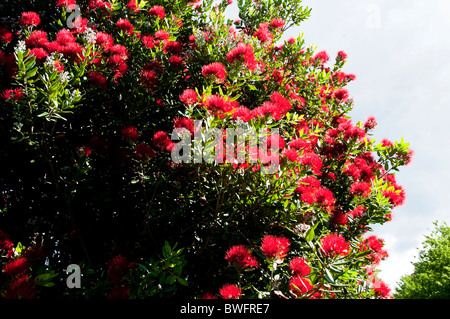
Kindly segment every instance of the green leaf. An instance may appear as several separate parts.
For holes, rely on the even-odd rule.
[[[325,274],[324,276],[325,280],[331,284],[335,284],[334,278],[333,277],[329,270],[330,269],[325,269]]]
[[[167,285],[168,284],[171,285],[175,283],[177,279],[177,277],[173,275],[169,275],[171,276],[167,277],[165,281]]]
[[[177,280],[180,284],[184,286],[188,286],[188,282],[184,279],[180,277],[178,278],[177,279]]]
[[[36,67],[32,69],[26,73],[26,77],[30,78],[34,76],[37,72],[38,71],[38,67]]]

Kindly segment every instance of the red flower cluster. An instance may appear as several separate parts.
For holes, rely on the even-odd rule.
[[[157,155],[153,148],[151,146],[144,143],[140,143],[136,145],[135,149],[135,153],[136,159],[143,161],[147,161],[150,158],[155,158]]]
[[[14,244],[9,240],[9,236],[4,232],[0,230],[0,251],[3,251],[7,253],[7,258],[11,258],[14,252],[13,247],[14,249]]]
[[[222,82],[226,79],[225,78],[227,75],[225,67],[222,63],[218,62],[214,62],[214,63],[209,64],[202,67],[202,75],[207,78],[212,78],[216,80],[218,82]]]
[[[155,5],[148,11],[150,16],[156,16],[160,19],[164,19],[165,15],[165,11],[163,7]]]
[[[4,299],[19,299],[21,298],[26,299],[33,299],[36,293],[35,287],[37,282],[33,279],[31,279],[29,275],[24,275],[14,279],[7,287],[5,292]]]
[[[252,111],[254,117],[259,117],[263,118],[266,114],[270,114],[275,120],[279,120],[283,118],[286,114],[292,107],[290,100],[282,96],[279,92],[275,91],[270,97],[270,101],[263,102],[263,105],[256,108]]]
[[[249,70],[254,71],[256,68],[256,59],[254,55],[253,47],[249,44],[239,43],[236,47],[226,54],[226,57],[227,61],[231,64],[238,62],[243,63]]]
[[[242,295],[242,289],[235,285],[229,284],[227,284],[220,288],[219,292],[222,298],[225,299],[239,299]]]
[[[132,0],[128,2],[126,6],[127,8],[135,13],[139,13],[140,11],[139,5],[138,4],[138,0]]]
[[[383,196],[389,198],[389,202],[395,207],[400,206],[404,204],[406,199],[406,194],[402,186],[398,185],[394,174],[388,174],[383,177],[383,179],[387,182],[390,187],[389,187],[385,190],[382,191]]]
[[[380,280],[374,278],[372,281],[374,294],[378,297],[384,299],[388,299],[392,298],[391,290],[390,289],[387,284]]]
[[[22,251],[21,256],[15,257],[14,244],[9,239],[8,235],[4,232],[0,230],[0,252],[2,251],[6,252],[6,257],[10,260],[2,267],[2,272],[6,275],[11,276],[12,280],[6,287],[4,298],[9,299],[31,299],[36,295],[35,287],[36,283],[35,280],[30,278],[30,267],[33,267],[35,262],[40,260],[46,256],[45,250],[40,246],[34,246]]]
[[[382,239],[377,238],[376,236],[372,235],[367,238],[361,243],[359,247],[359,251],[373,250],[372,251],[374,252],[369,255],[370,260],[371,259],[374,266],[379,265],[380,261],[388,257],[388,255],[387,251],[383,249],[384,245],[384,240]]]
[[[116,284],[118,284],[123,278],[127,271],[131,268],[132,264],[124,257],[120,255],[119,255],[115,257],[108,263],[108,269],[107,274],[110,281]]]
[[[174,121],[174,128],[183,128],[188,129],[192,136],[194,133],[194,120],[186,117],[182,117],[184,118],[175,118]]]
[[[1,93],[0,97],[6,100],[13,101],[18,101],[23,95],[23,94],[20,88],[16,88],[14,89],[9,89],[5,90]]]
[[[266,23],[262,23],[260,24],[258,30],[253,35],[259,39],[261,43],[266,43],[270,44],[271,43],[273,39],[273,35],[270,33],[269,29],[269,25],[266,21]]]
[[[76,4],[76,0],[57,0],[56,5],[56,6],[61,7],[65,6],[66,7],[70,7],[68,6],[74,5]]]
[[[10,43],[12,40],[13,39],[12,34],[9,30],[3,27],[0,27],[0,42],[6,43]]]
[[[131,127],[126,127],[121,129],[120,133],[122,137],[126,140],[131,140],[136,141],[139,139],[140,135],[136,128],[133,126],[129,126]]]
[[[311,270],[306,261],[304,258],[296,257],[294,258],[293,258],[289,264],[289,267],[293,276],[297,276],[304,277],[310,274]]]
[[[21,18],[19,19],[19,23],[21,26],[28,27],[38,26],[39,25],[41,21],[39,16],[37,13],[33,12],[29,11],[31,12],[24,12],[21,14]]]
[[[180,96],[180,101],[187,105],[192,105],[198,102],[197,94],[195,90],[189,89],[187,89],[183,91],[183,92]]]
[[[168,134],[162,131],[159,131],[155,133],[153,139],[153,143],[158,149],[163,150],[171,151],[174,146],[174,144],[169,137]]]
[[[369,183],[363,182],[356,182],[352,184],[350,188],[350,194],[354,195],[355,196],[368,197],[370,193],[371,189],[371,185]]]
[[[335,203],[335,199],[332,192],[326,188],[322,187],[320,181],[313,176],[308,176],[299,180],[300,184],[295,190],[295,193],[299,194],[302,201],[311,204],[316,203],[327,210],[327,211],[331,211]]]
[[[20,275],[27,271],[29,271],[28,270],[30,266],[29,262],[26,258],[22,257],[21,258],[15,259],[4,265],[3,270],[4,273],[8,275]]]
[[[324,256],[329,257],[334,257],[339,255],[346,256],[349,252],[350,246],[342,236],[338,234],[329,234],[323,237],[322,237],[320,241],[321,245],[321,251]]]
[[[258,264],[256,260],[251,254],[248,248],[242,245],[237,245],[239,246],[233,246],[226,252],[226,256],[225,259],[232,265],[238,268],[239,269],[244,269],[250,267],[250,268],[257,267]]]
[[[133,33],[134,28],[132,24],[131,24],[129,20],[125,19],[119,19],[116,23],[116,25],[119,29],[128,33],[128,35],[132,35],[134,32]]]
[[[268,259],[273,260],[271,259],[279,260],[283,259],[286,255],[289,250],[290,240],[284,237],[276,237],[271,235],[267,235],[263,237],[261,245],[261,249],[264,254]]]

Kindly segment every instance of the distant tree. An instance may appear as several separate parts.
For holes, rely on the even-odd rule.
[[[450,298],[450,227],[445,223],[440,224],[434,221],[435,228],[430,235],[425,236],[425,240],[422,244],[423,246],[419,253],[418,262],[414,263],[414,273],[401,277],[398,288],[395,293],[394,297],[398,299],[445,299]]]

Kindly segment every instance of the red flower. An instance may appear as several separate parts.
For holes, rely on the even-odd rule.
[[[165,11],[164,8],[159,6],[155,5],[148,11],[151,16],[158,16],[160,20],[161,19],[164,19],[165,15]]]
[[[347,225],[348,221],[348,218],[346,214],[341,211],[338,210],[333,212],[333,215],[330,221],[333,225]]]
[[[391,291],[387,284],[380,280],[374,278],[372,282],[373,284],[373,289],[375,296],[376,296],[383,299],[389,299],[393,296],[391,296]]]
[[[300,276],[294,276],[290,281],[290,291],[297,297],[299,297],[307,293],[313,289],[314,288],[309,281],[309,280]],[[312,298],[316,298],[320,296],[318,295],[320,294],[316,293],[312,296]]]
[[[285,22],[281,19],[273,19],[270,24],[270,27],[275,28],[280,28],[284,26],[285,24]]]
[[[5,299],[21,299],[19,298],[28,299],[33,299],[36,293],[35,288],[35,284],[36,284],[34,279],[29,279],[27,274],[19,278],[15,279],[7,286],[5,294]]]
[[[153,144],[158,148],[162,150],[167,150],[173,143],[169,137],[168,134],[162,131],[156,132],[153,138]]]
[[[290,240],[284,237],[277,237],[270,235],[265,235],[262,240],[261,249],[265,256],[269,259],[283,259],[286,255],[289,250]]]
[[[48,57],[48,52],[42,48],[34,48],[30,50],[30,54],[33,54],[36,58],[36,59],[41,61],[46,59],[47,55]]]
[[[268,23],[266,22],[267,23],[262,23],[260,24],[258,29],[254,34],[254,36],[258,38],[262,43],[266,42],[271,43],[273,36],[270,32],[268,28]]]
[[[326,51],[322,51],[320,52],[319,52],[311,59],[315,62],[319,61],[319,64],[323,64],[327,62],[329,60],[329,56]]]
[[[116,22],[116,26],[121,30],[125,31],[130,35],[134,34],[133,33],[134,26],[131,24],[129,20],[125,19],[120,19]]]
[[[109,52],[109,51],[113,44],[114,40],[112,36],[106,33],[102,32],[98,32],[96,35],[96,45],[100,46],[103,50],[105,52]]]
[[[302,165],[310,167],[314,174],[319,175],[323,164],[322,160],[320,156],[312,152],[308,152],[303,154],[300,158],[300,162]]]
[[[154,37],[149,35],[145,35],[141,37],[141,42],[146,46],[151,49],[152,48],[154,47]]]
[[[23,257],[20,258],[12,261],[4,265],[3,270],[4,273],[8,275],[13,275],[20,274],[28,270],[30,265],[27,259]]]
[[[320,205],[321,206],[330,211],[334,205],[335,203],[335,199],[332,192],[329,189],[321,187],[319,188],[318,188],[314,195],[314,201]]]
[[[99,73],[95,71],[89,71],[87,75],[92,84],[97,87],[103,89],[101,90],[106,90],[107,86],[107,81],[106,77]]]
[[[299,276],[304,277],[310,274],[311,270],[309,266],[307,264],[305,258],[296,257],[289,262],[289,267],[291,271],[294,276]]]
[[[250,44],[239,43],[236,47],[226,54],[226,57],[227,61],[231,64],[239,61],[248,67],[249,70],[254,71],[256,67],[256,60],[254,55],[253,48]]]
[[[1,98],[11,101],[18,101],[23,95],[23,94],[20,88],[17,88],[13,89],[8,89],[3,91],[1,95]]]
[[[149,92],[153,92],[153,90],[156,86],[158,82],[158,78],[156,74],[153,70],[147,70],[145,69],[141,71],[141,73],[140,82],[146,87]]]
[[[371,191],[370,184],[365,182],[356,182],[352,184],[350,188],[350,194],[354,195],[355,196],[367,197]]]
[[[288,143],[289,146],[294,149],[301,150],[310,151],[311,149],[311,142],[301,138],[298,138],[293,140]]]
[[[169,65],[170,63],[173,67],[180,68],[183,66],[183,59],[175,54],[168,59]]]
[[[336,100],[340,102],[340,101],[344,101],[344,102],[348,100],[349,94],[347,90],[348,89],[340,88],[333,92],[333,95]]]
[[[168,32],[164,30],[159,30],[155,33],[155,37],[161,40],[165,40],[169,39],[170,36]]]
[[[89,157],[92,153],[93,150],[88,146],[82,146],[77,149],[79,152],[84,153],[85,156]]]
[[[120,133],[125,140],[132,140],[136,141],[139,139],[140,135],[136,128],[133,126],[129,126],[131,127],[126,127],[121,129]]]
[[[12,40],[13,39],[12,34],[10,31],[5,28],[1,27],[3,28],[0,28],[0,41],[6,43],[10,43]]]
[[[175,41],[167,41],[163,48],[164,50],[173,54],[181,54],[182,52],[181,44],[179,42]]]
[[[206,105],[209,110],[214,111],[218,111],[227,112],[231,111],[232,107],[230,107],[230,103],[227,102],[221,95],[215,94],[207,97],[206,101]]]
[[[29,11],[31,12],[24,12],[21,14],[21,18],[19,20],[19,24],[22,26],[28,27],[29,26],[37,26],[39,25],[41,21],[39,16],[37,13],[33,12]]]
[[[196,91],[191,89],[187,89],[183,91],[184,92],[180,95],[180,99],[184,104],[189,105],[195,104],[198,100]]]
[[[74,5],[76,4],[76,0],[57,0],[56,6],[60,7],[64,6],[69,7],[69,6]]]
[[[156,154],[152,147],[146,144],[140,143],[141,144],[137,144],[135,148],[135,155],[138,160],[146,161],[147,160],[150,158],[152,158],[156,157]]]
[[[250,109],[247,108],[243,106],[242,106],[233,110],[232,117],[233,120],[237,120],[238,118],[245,122],[246,122],[250,121],[253,117],[253,114]]]
[[[76,42],[76,39],[70,31],[66,29],[61,29],[56,35],[56,40],[60,45],[65,46]]]
[[[329,257],[334,257],[339,255],[344,256],[348,254],[349,252],[349,245],[346,241],[342,236],[343,235],[335,234],[329,234],[321,238],[320,242],[322,247],[321,251],[324,256]]]
[[[301,200],[307,203],[311,204],[315,201],[315,197],[314,196],[317,190],[320,186],[320,181],[318,181],[315,177],[311,176],[307,176],[299,180],[300,184],[299,185],[295,190],[295,193],[299,194],[301,196]]]
[[[213,78],[217,80],[219,82],[223,82],[225,78],[227,75],[225,67],[222,63],[218,62],[215,62],[210,64],[202,66],[202,75],[207,78]]]
[[[250,267],[255,267],[257,266],[257,262],[255,258],[251,256],[251,254],[248,248],[244,246],[240,245],[236,246],[233,246],[227,251],[225,259],[232,265],[240,269],[242,269]]]
[[[210,292],[206,292],[206,293],[200,296],[199,299],[218,299],[216,295]]]
[[[191,134],[194,134],[194,120],[186,117],[182,117],[184,118],[175,118],[174,121],[174,128],[185,128],[189,130]]]
[[[220,288],[219,292],[223,299],[239,299],[241,295],[242,289],[234,285],[230,284],[227,284]]]
[[[124,60],[127,60],[129,56],[129,53],[126,47],[122,45],[118,44],[116,44],[110,48],[111,53],[112,53],[119,56]]]
[[[338,62],[339,61],[345,61],[347,58],[347,54],[343,51],[339,51],[337,55]]]
[[[359,206],[354,209],[348,212],[348,215],[352,217],[353,218],[359,217],[363,215],[365,211],[365,208],[363,206]]]
[[[374,116],[369,116],[364,124],[364,128],[367,130],[370,130],[375,128],[377,124],[377,122]]]
[[[126,258],[121,256],[122,255],[119,255],[115,257],[108,263],[108,270],[107,275],[111,282],[115,284],[117,284],[121,281],[127,270],[133,266],[133,264],[129,262]]]
[[[127,5],[126,5],[129,10],[131,10],[136,13],[140,12],[140,9],[137,3],[139,1],[137,0],[132,0],[128,2]]]
[[[74,42],[75,43],[70,43],[65,46],[61,47],[61,53],[71,59],[75,61],[79,59],[79,55],[80,57],[82,54],[82,48],[79,44]]]
[[[374,235],[367,237],[359,246],[359,251],[373,250],[373,252],[369,257],[372,261],[374,265],[378,265],[380,261],[387,257],[388,257],[388,255],[387,251],[383,249],[384,245],[384,240],[378,238]]]
[[[263,107],[263,108],[267,109],[263,112],[267,113],[270,113],[274,119],[278,120],[282,118],[292,107],[292,106],[289,100],[281,95],[278,91],[274,91],[270,97],[270,101],[268,101],[264,102]]]
[[[394,190],[383,190],[382,192],[383,196],[388,198],[390,203],[395,207],[403,205],[405,201],[406,197],[405,192],[401,186],[396,185]]]
[[[383,138],[381,142],[381,144],[385,147],[390,147],[394,145],[391,141],[386,138]]]

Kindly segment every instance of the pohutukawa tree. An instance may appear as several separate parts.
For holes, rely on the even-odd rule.
[[[283,32],[308,18],[311,10],[302,6],[300,0],[238,1],[239,19],[229,21],[224,13],[231,1],[145,0],[140,1],[58,0],[43,13],[37,8],[3,20],[0,30],[1,114],[1,167],[0,246],[2,261],[0,288],[5,298],[95,298],[146,298],[150,297],[241,298],[389,298],[389,288],[375,276],[374,269],[387,255],[382,239],[368,235],[372,225],[390,222],[392,209],[404,203],[405,193],[394,177],[398,168],[409,163],[413,154],[405,142],[376,141],[369,137],[377,122],[373,117],[355,124],[348,115],[354,104],[345,86],[356,77],[342,71],[348,55],[341,51],[333,58],[306,45],[301,36],[284,40]],[[67,289],[65,269],[72,264],[80,265],[83,276],[80,289]],[[254,143],[255,131],[266,143]],[[275,162],[275,171],[266,169]]]

